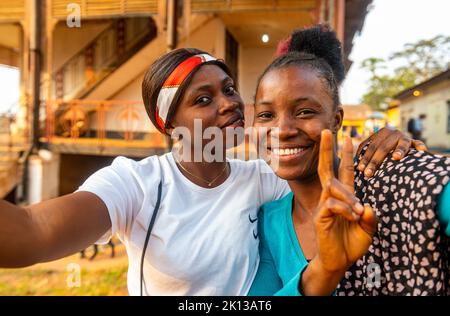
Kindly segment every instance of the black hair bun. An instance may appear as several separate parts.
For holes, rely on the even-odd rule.
[[[345,69],[342,60],[342,49],[341,44],[337,37],[335,32],[325,25],[319,25],[310,28],[294,31],[291,36],[291,42],[289,46],[289,51],[292,52],[296,51],[297,52],[311,54],[328,62],[332,69],[337,82],[341,83],[345,77]]]

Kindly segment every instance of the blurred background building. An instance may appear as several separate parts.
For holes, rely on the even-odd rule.
[[[401,130],[408,130],[408,122],[422,118],[421,123],[423,129],[421,137],[426,143],[429,148],[435,152],[446,153],[450,152],[450,69],[449,69],[427,80],[401,92],[395,96],[395,100],[389,108],[388,112],[392,121],[397,123]]]
[[[105,0],[101,1],[81,0],[1,0],[0,5],[0,63],[18,68],[20,72],[20,97],[2,117],[0,136],[0,197],[13,201],[25,201],[30,203],[72,192],[93,172],[111,163],[114,156],[121,155],[137,158],[168,151],[169,141],[152,127],[142,103],[141,84],[145,70],[161,54],[178,47],[197,47],[225,60],[236,76],[241,95],[248,105],[252,102],[257,77],[273,57],[277,43],[294,29],[312,25],[321,22],[328,22],[337,33],[343,44],[346,67],[351,66],[350,55],[354,35],[361,30],[370,0],[137,0]],[[349,111],[344,125],[362,135],[367,117],[361,117]]]

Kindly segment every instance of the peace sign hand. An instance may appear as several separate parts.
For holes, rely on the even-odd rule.
[[[318,172],[322,187],[322,193],[315,219],[315,227],[318,246],[317,258],[321,263],[323,268],[332,273],[345,271],[358,259],[366,253],[372,241],[372,237],[376,230],[377,220],[375,213],[369,205],[362,206],[354,194],[353,146],[349,137],[345,138],[342,153],[342,157],[339,169],[339,179],[335,179],[333,168],[333,139],[330,130],[322,131],[319,156]]]

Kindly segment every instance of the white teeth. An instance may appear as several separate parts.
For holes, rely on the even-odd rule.
[[[284,149],[276,148],[272,149],[272,150],[275,155],[284,156],[289,155],[293,155],[298,153],[304,150],[304,148],[299,147],[297,148],[290,148]]]

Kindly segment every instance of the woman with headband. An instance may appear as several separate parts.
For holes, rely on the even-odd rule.
[[[251,295],[299,295],[302,288],[298,284],[310,286],[311,272],[318,265],[329,274],[343,277],[323,281],[331,294],[336,288],[336,294],[349,296],[402,295],[450,295],[450,158],[415,151],[399,161],[386,159],[374,176],[369,179],[359,170],[354,168],[353,147],[349,138],[344,141],[340,162],[333,145],[345,115],[339,101],[339,86],[345,76],[341,53],[341,45],[334,32],[323,25],[293,32],[276,59],[268,66],[259,80],[255,99],[255,125],[268,129],[268,139],[274,136],[271,128],[278,127],[277,145],[268,144],[269,157],[280,156],[274,173],[288,182],[292,192],[279,200],[265,204],[259,214],[260,258],[259,271],[251,290]],[[367,253],[355,262],[355,251],[361,247],[368,249]],[[298,153],[291,154],[280,151],[284,148],[302,148]]]
[[[282,197],[290,191],[286,182],[277,178],[264,161],[242,161],[225,158],[225,148],[223,154],[215,161],[189,161],[169,153],[160,157],[152,156],[138,162],[122,157],[116,158],[111,165],[96,172],[74,193],[27,207],[18,207],[0,199],[0,267],[23,267],[64,257],[82,250],[94,242],[105,243],[116,233],[125,245],[129,259],[128,286],[130,295],[246,295],[256,274],[259,260],[258,252],[257,211],[262,204]],[[196,118],[202,121],[202,132],[209,128],[225,132],[244,125],[243,102],[238,93],[228,67],[221,61],[197,49],[178,49],[162,56],[154,62],[144,77],[142,88],[143,98],[149,117],[158,130],[169,135],[181,128],[194,135]],[[385,145],[366,156],[369,166],[383,158],[394,148],[406,154],[412,141],[399,132],[386,130],[373,137],[373,143],[383,141]],[[183,154],[194,151],[196,143],[183,134]],[[206,145],[204,141],[199,145],[202,152]]]

